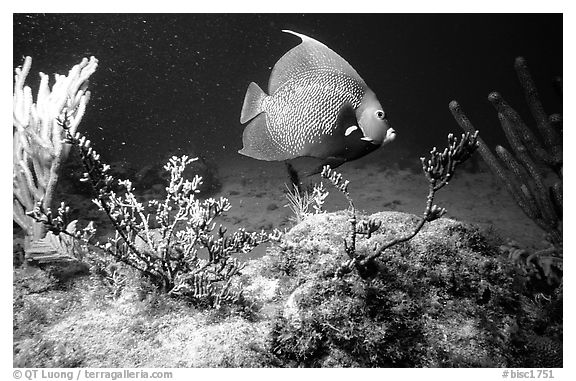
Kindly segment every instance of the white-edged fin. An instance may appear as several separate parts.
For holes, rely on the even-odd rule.
[[[247,122],[255,117],[262,112],[261,105],[263,99],[267,96],[261,88],[255,83],[251,82],[248,87],[245,97],[241,113],[240,122],[243,124]]]
[[[347,128],[344,135],[347,136],[349,135],[359,127],[356,126],[351,126]]]
[[[360,139],[366,141],[370,142],[373,142],[373,139],[369,137],[363,136],[365,137],[363,137]]]
[[[363,87],[367,86],[356,71],[347,61],[325,45],[318,41],[305,35],[288,30],[282,31],[302,38],[302,42],[297,46],[293,48],[286,53],[276,62],[270,76],[268,91],[271,96],[275,91],[289,80],[297,76],[302,73],[322,69],[345,74],[357,81]]]
[[[285,29],[284,29],[281,31],[287,33],[292,34],[300,38],[303,42],[307,40],[310,40],[319,42],[303,34],[289,30]]]

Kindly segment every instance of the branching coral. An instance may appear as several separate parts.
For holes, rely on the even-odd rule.
[[[167,195],[163,201],[153,200],[146,205],[139,202],[133,192],[132,183],[128,180],[117,180],[109,174],[110,167],[101,162],[99,154],[94,151],[90,142],[78,132],[73,135],[65,118],[60,123],[67,132],[65,142],[79,149],[85,172],[82,180],[91,184],[95,192],[95,202],[111,221],[115,230],[115,237],[104,244],[96,243],[97,247],[118,261],[134,268],[150,278],[165,292],[187,298],[197,303],[219,307],[224,301],[237,301],[241,294],[241,289],[232,288],[233,277],[241,271],[244,265],[231,256],[236,253],[246,253],[261,243],[278,238],[278,233],[250,233],[241,229],[229,235],[221,224],[217,230],[213,220],[230,209],[231,205],[227,198],[199,200],[196,196],[202,181],[201,177],[195,176],[191,181],[183,178],[185,167],[196,159],[186,157],[172,157],[164,168],[170,173],[170,184],[166,187]],[[89,239],[94,235],[90,228],[73,233],[64,228],[69,225],[64,208],[60,210],[58,216],[52,216],[51,211],[39,203],[30,215],[56,233],[61,233],[78,238]],[[150,220],[153,215],[158,228],[152,229]],[[122,189],[119,193],[113,190],[115,183]]]
[[[478,146],[478,132],[463,134],[460,141],[452,134],[448,134],[448,147],[441,152],[434,147],[430,153],[430,159],[421,158],[423,171],[429,183],[426,207],[422,217],[413,230],[404,236],[394,238],[390,241],[374,247],[372,253],[367,255],[358,253],[356,249],[357,235],[364,235],[368,238],[382,226],[380,222],[372,220],[358,222],[353,201],[348,192],[349,181],[343,179],[342,175],[336,172],[326,165],[320,175],[329,180],[339,191],[343,193],[349,202],[352,213],[350,220],[350,231],[349,238],[344,241],[345,247],[349,260],[342,264],[336,276],[341,276],[356,268],[362,273],[366,273],[367,269],[372,263],[377,258],[386,250],[393,246],[411,239],[420,231],[426,222],[434,221],[445,214],[446,210],[433,204],[435,193],[446,185],[452,179],[456,167],[468,159],[475,151]]]
[[[61,166],[68,156],[69,148],[63,141],[65,132],[56,121],[64,116],[68,120],[70,132],[74,133],[83,116],[91,93],[87,91],[88,79],[95,71],[99,61],[93,57],[84,59],[70,70],[67,76],[55,74],[55,82],[50,90],[48,74],[40,73],[41,78],[37,97],[34,103],[31,88],[25,84],[32,62],[31,57],[26,57],[21,68],[15,68],[15,77],[13,103],[13,219],[26,233],[26,252],[41,252],[54,245],[49,242],[56,242],[55,236],[46,238],[46,225],[37,223],[26,212],[31,211],[39,201],[44,209],[50,208],[58,180]]]
[[[527,216],[533,220],[546,234],[546,239],[551,243],[551,248],[534,253],[528,257],[530,261],[547,262],[540,265],[550,275],[551,264],[559,265],[562,257],[562,140],[561,132],[562,120],[561,114],[546,115],[535,85],[524,58],[518,57],[515,62],[515,69],[540,136],[540,140],[531,130],[518,113],[496,91],[489,94],[488,98],[498,113],[498,118],[513,152],[499,145],[495,148],[499,161],[483,141],[479,138],[479,150],[483,158],[493,172],[505,185],[508,191]],[[453,116],[464,131],[474,133],[475,129],[457,101],[451,101],[450,106]]]

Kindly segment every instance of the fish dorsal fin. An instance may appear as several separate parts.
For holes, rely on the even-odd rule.
[[[305,35],[288,30],[282,31],[288,33],[298,36],[302,39],[301,43],[284,54],[275,64],[270,77],[269,84],[269,94],[271,95],[280,87],[288,81],[301,73],[321,69],[327,69],[347,75],[354,79],[364,87],[366,86],[364,82],[353,67],[343,58],[325,45],[318,41]]]

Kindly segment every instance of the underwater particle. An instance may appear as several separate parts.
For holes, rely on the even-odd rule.
[[[301,38],[302,42],[284,55],[274,66],[269,81],[269,96],[254,82],[250,83],[244,101],[240,120],[242,124],[250,121],[243,134],[243,148],[239,153],[259,160],[276,161],[306,156],[324,159],[333,169],[346,161],[362,157],[394,139],[396,134],[389,124],[384,111],[375,94],[347,61],[323,44],[302,34],[284,30]]]

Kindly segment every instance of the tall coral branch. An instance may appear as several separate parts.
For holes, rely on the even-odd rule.
[[[48,76],[42,72],[36,102],[34,102],[31,87],[24,85],[33,63],[31,57],[26,57],[21,68],[15,68],[13,104],[13,197],[13,219],[26,233],[26,252],[30,251],[36,243],[41,244],[47,232],[45,225],[38,223],[25,213],[32,210],[39,201],[44,209],[49,209],[53,200],[61,166],[68,156],[69,148],[64,142],[64,132],[57,122],[64,116],[69,120],[69,130],[75,132],[82,118],[90,96],[87,79],[95,72],[99,61],[93,57],[84,59],[72,68],[66,76],[55,74],[55,82],[50,90]]]
[[[478,130],[472,134],[468,133],[462,134],[460,141],[452,134],[448,134],[448,147],[441,152],[434,147],[431,151],[429,159],[421,157],[422,168],[429,184],[426,206],[421,219],[413,231],[404,236],[399,237],[375,247],[373,253],[363,259],[361,263],[365,265],[379,256],[387,249],[393,246],[411,239],[421,230],[425,223],[433,221],[441,217],[446,213],[446,209],[433,204],[435,193],[447,185],[454,175],[456,167],[467,160],[475,152],[478,147]]]
[[[522,119],[518,112],[509,105],[498,92],[489,93],[488,99],[496,109],[499,121],[511,148],[512,152],[501,146],[495,148],[498,159],[483,141],[479,138],[479,150],[483,158],[493,172],[504,184],[524,213],[546,232],[546,237],[556,249],[556,255],[562,256],[562,143],[561,134],[562,118],[560,114],[546,115],[524,57],[518,57],[515,61],[515,68],[527,102],[541,139],[536,136]],[[455,119],[464,131],[472,133],[476,130],[456,101],[451,101],[450,108]]]

